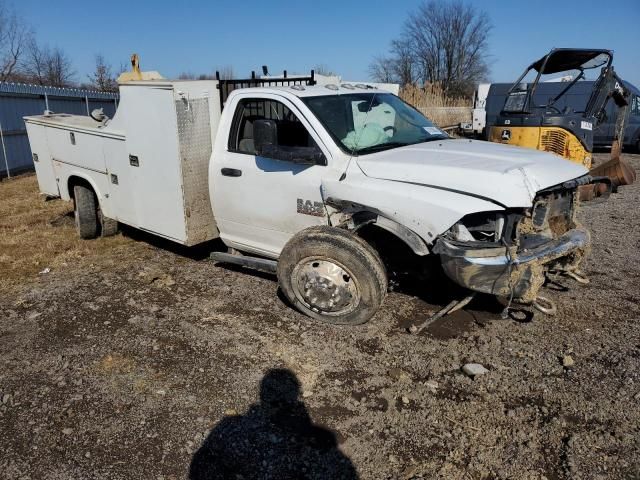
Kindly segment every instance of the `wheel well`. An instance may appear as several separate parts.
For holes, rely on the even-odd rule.
[[[433,296],[432,302],[438,302],[442,295],[450,295],[451,289],[455,288],[444,272],[438,255],[419,255],[402,239],[391,232],[375,224],[366,224],[356,231],[358,235],[377,251],[385,266],[390,284],[392,289],[414,296],[425,297],[425,285],[429,286],[428,294]]]
[[[357,235],[367,242],[370,246],[376,250],[382,259],[389,271],[403,269],[411,264],[415,264],[416,258],[420,258],[411,248],[406,242],[391,232],[374,224],[368,224],[359,228],[356,232]]]
[[[90,182],[85,179],[81,177],[75,176],[70,176],[67,183],[69,195],[70,199],[74,199],[74,187],[80,185],[84,186],[92,191],[96,196],[96,192]]]
[[[357,233],[365,227],[374,226],[381,230],[385,231],[395,238],[404,243],[412,252],[418,256],[424,256],[429,254],[429,249],[426,243],[421,237],[411,230],[402,225],[379,214],[374,211],[362,210],[351,214],[351,221]]]

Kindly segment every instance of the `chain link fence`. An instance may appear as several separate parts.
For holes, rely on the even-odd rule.
[[[0,178],[8,177],[21,172],[33,169],[33,161],[23,117],[43,114],[46,110],[58,113],[66,113],[80,115],[89,115],[93,109],[102,108],[109,117],[113,117],[117,108],[119,97],[117,93],[102,92],[69,88],[62,88],[14,83],[0,82]]]

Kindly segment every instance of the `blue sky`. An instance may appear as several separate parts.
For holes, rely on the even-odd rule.
[[[419,4],[419,0],[341,0],[291,1],[287,0],[197,1],[134,0],[101,2],[14,0],[14,7],[34,28],[40,42],[63,48],[73,60],[78,80],[83,81],[93,68],[95,53],[102,53],[114,66],[127,61],[131,52],[140,53],[142,69],[157,70],[167,77],[176,77],[180,72],[209,73],[217,66],[233,65],[236,75],[259,70],[266,63],[272,72],[283,70],[303,72],[317,64],[325,64],[348,80],[364,80],[368,78],[368,66],[373,56],[386,52],[390,40],[398,36],[408,12]],[[529,2],[501,0],[478,0],[470,2],[487,12],[494,26],[490,42],[491,81],[514,81],[528,63],[541,56],[553,47],[609,48],[615,51],[614,62],[619,75],[640,87],[640,0],[621,0],[611,3],[591,0],[571,1],[562,0]]]

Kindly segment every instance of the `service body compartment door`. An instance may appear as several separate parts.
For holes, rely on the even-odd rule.
[[[102,150],[102,136],[94,133],[69,126],[64,125],[58,126],[54,125],[46,126],[46,135],[50,153],[53,160],[101,173],[106,173],[105,161]]]
[[[136,199],[135,208],[138,228],[146,230],[182,243],[186,242],[185,223],[182,193],[179,150],[175,107],[173,89],[169,84],[143,88],[123,85],[121,89],[120,111],[123,121],[123,129],[126,133],[126,154],[123,161],[116,167],[110,168],[110,173],[127,180],[126,189],[112,184],[112,192],[125,191],[132,192]]]
[[[212,151],[210,111],[209,97],[195,98],[181,90],[180,93],[176,93],[175,103],[180,151],[181,178],[186,232],[186,245],[194,245],[215,238],[217,234],[209,196],[208,175],[208,169]]]
[[[125,139],[110,139],[104,142],[104,156],[106,160],[110,197],[111,212],[108,216],[114,219],[131,226],[138,227],[139,222],[137,209],[139,201],[133,174],[130,168],[130,161],[127,151]]]
[[[253,122],[259,119],[275,120],[278,130],[278,144],[288,146],[319,147],[326,156],[327,151],[302,115],[288,100],[276,95],[261,94],[259,98],[248,93],[237,97],[233,104],[226,107],[235,109],[233,124],[230,129],[228,148],[215,148],[217,157],[213,160],[211,177],[214,183],[212,191],[214,209],[220,235],[228,246],[273,257],[278,255],[287,241],[300,230],[315,225],[326,225],[328,222],[321,193],[321,179],[326,167],[322,165],[304,165],[255,155],[253,139]]]
[[[30,144],[40,192],[47,195],[56,197],[60,195],[58,186],[47,141],[46,131],[46,127],[36,124],[30,122],[26,122],[26,126]]]

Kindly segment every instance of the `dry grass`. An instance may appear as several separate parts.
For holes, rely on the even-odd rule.
[[[27,174],[0,182],[0,292],[5,292],[19,285],[37,282],[40,272],[49,267],[53,273],[62,269],[79,264],[89,264],[100,259],[103,253],[135,242],[121,235],[88,241],[82,240],[77,236],[71,215],[72,204],[58,199],[47,201],[39,194],[36,176],[32,174]]]
[[[427,84],[423,87],[409,84],[401,88],[399,96],[404,100],[417,107],[433,108],[434,107],[471,107],[471,100],[461,97],[453,97],[447,96],[438,84]]]
[[[400,90],[399,96],[406,101],[418,109],[437,125],[443,127],[457,125],[458,123],[471,120],[471,114],[472,104],[471,100],[461,97],[448,97],[438,84],[428,84],[423,87],[418,87],[414,85],[407,85]]]

